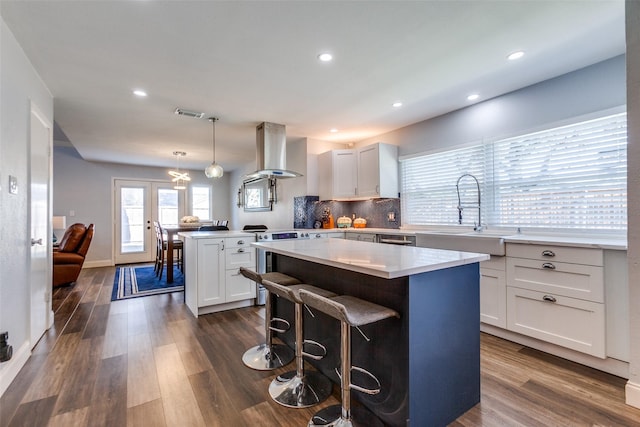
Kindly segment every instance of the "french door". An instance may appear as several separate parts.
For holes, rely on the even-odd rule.
[[[114,183],[115,201],[114,218],[115,230],[115,264],[125,264],[154,261],[155,257],[155,233],[153,227],[153,221],[157,221],[164,226],[178,225],[179,219],[185,215],[185,190],[174,190],[172,182],[160,182],[116,179]]]

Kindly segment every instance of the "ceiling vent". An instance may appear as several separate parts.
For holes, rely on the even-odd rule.
[[[205,113],[201,112],[192,111],[180,108],[176,108],[175,113],[175,114],[193,118],[202,119],[205,115]]]

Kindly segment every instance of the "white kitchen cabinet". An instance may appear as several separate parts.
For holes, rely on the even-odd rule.
[[[240,272],[240,267],[255,269],[256,265],[256,249],[250,246],[251,239],[241,238],[225,238],[225,302],[229,302],[254,298],[256,297],[256,283],[243,276]]]
[[[604,284],[603,250],[599,249],[544,245],[525,245],[507,243],[507,329],[525,335],[601,358],[606,358]]]
[[[399,189],[398,182],[398,161],[397,146],[383,143],[377,143],[368,146],[356,149],[333,150],[321,154],[318,161],[319,173],[319,192],[320,200],[353,200],[384,197],[389,198],[397,198]]]
[[[493,325],[502,328],[506,328],[506,320],[507,316],[506,311],[506,264],[505,257],[492,255],[490,260],[481,262],[480,265],[480,318],[481,322]]]
[[[385,198],[397,198],[399,190],[398,179],[398,148],[394,145],[379,143],[357,149],[358,162],[357,175],[357,197],[368,198],[384,197]]]
[[[241,275],[239,271],[240,267],[256,268],[256,254],[255,249],[249,245],[256,238],[252,235],[220,238],[212,237],[204,237],[195,233],[195,239],[187,235],[191,233],[182,233],[185,238],[185,303],[195,316],[208,313],[253,305],[256,294],[256,287],[255,283]]]
[[[334,150],[326,152],[320,155],[318,161],[319,176],[318,185],[320,200],[343,199],[348,199],[356,197],[357,179],[357,155],[355,150],[348,149],[342,150]]]

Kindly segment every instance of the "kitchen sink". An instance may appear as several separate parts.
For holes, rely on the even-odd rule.
[[[514,233],[491,231],[487,230],[482,232],[472,231],[473,232],[465,231],[460,233],[435,231],[420,232],[416,233],[416,246],[423,247],[481,253],[500,256],[505,256],[505,246],[504,237]]]

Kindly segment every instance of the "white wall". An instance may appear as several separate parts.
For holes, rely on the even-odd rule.
[[[632,1],[626,1],[627,65],[627,101],[628,123],[628,264],[629,290],[630,336],[630,374],[626,389],[626,402],[640,409],[640,173],[640,108],[640,2]]]
[[[67,215],[67,225],[77,222],[95,224],[95,233],[85,263],[86,267],[113,265],[113,218],[112,195],[114,178],[129,179],[162,180],[170,181],[167,171],[171,168],[161,168],[125,165],[109,163],[89,162],[82,159],[73,147],[55,147],[53,159],[53,215]],[[230,202],[232,198],[229,192],[229,177],[226,173],[222,178],[214,180],[207,179],[203,171],[190,170],[191,184],[212,185],[213,219],[231,219]],[[75,217],[69,217],[70,211],[75,211]]]
[[[0,223],[2,228],[0,232],[0,331],[9,331],[9,342],[14,348],[13,360],[0,364],[0,396],[27,358],[33,343],[29,343],[30,314],[29,271],[28,258],[30,251],[30,228],[28,220],[30,212],[28,193],[29,185],[29,162],[30,108],[32,101],[47,119],[53,124],[53,98],[0,16]],[[9,194],[7,188],[9,174],[18,178],[18,194]]]

